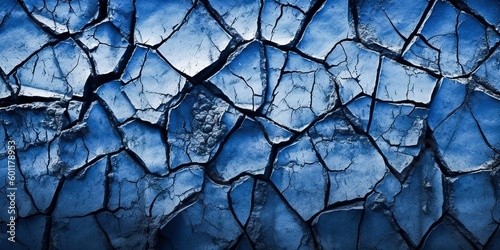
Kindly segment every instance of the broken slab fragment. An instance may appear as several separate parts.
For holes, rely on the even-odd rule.
[[[109,0],[107,3],[107,16],[111,21],[120,31],[124,37],[130,37],[133,28],[132,25],[132,21],[135,17],[136,23],[137,26],[137,18],[133,15],[137,13],[137,5],[140,3],[137,3],[133,0]]]
[[[497,49],[473,74],[473,78],[479,83],[483,84],[489,89],[491,89],[498,94],[500,91],[500,81],[497,79],[500,79],[500,71],[498,70],[500,67],[500,49]]]
[[[440,156],[449,170],[453,172],[465,172],[482,169],[487,169],[495,164],[495,160],[499,158],[497,150],[500,148],[500,137],[498,131],[500,112],[500,100],[496,97],[483,92],[478,89],[473,90],[473,83],[471,82],[464,84],[457,81],[445,79],[438,90],[434,100],[431,104],[428,122],[430,128],[436,141]]]
[[[343,111],[345,115],[355,127],[364,131],[366,133],[369,125],[371,116],[370,112],[372,103],[373,102],[372,98],[365,96],[360,97],[353,100],[343,107]]]
[[[193,77],[218,60],[221,54],[229,45],[231,38],[209,14],[202,4],[197,4],[195,8],[190,12],[186,19],[178,29],[162,43],[158,50],[174,68],[187,75]],[[165,14],[161,12],[162,17]]]
[[[324,60],[325,58],[338,43],[345,39],[351,39],[355,37],[353,23],[349,8],[349,2],[345,0],[328,0],[314,16],[306,28],[304,33],[296,48],[313,57]]]
[[[203,187],[203,191],[196,202],[178,214],[164,226],[161,232],[165,242],[166,249],[193,249],[197,248],[201,245],[208,248],[218,248],[227,249],[234,245],[239,237],[244,232],[239,225],[231,212],[227,194],[229,191],[229,186],[218,185],[207,179]]]
[[[155,225],[155,230],[159,230],[161,228],[161,224],[171,215],[181,210],[192,202],[194,197],[198,195],[202,189],[202,185],[204,181],[204,171],[199,165],[193,165],[181,169],[165,177],[159,177],[151,175],[147,175],[146,178],[141,179],[137,185],[141,188],[141,192],[140,196],[144,198],[144,210],[146,217],[151,217],[153,225]],[[155,232],[154,231],[152,235],[153,237]]]
[[[56,205],[54,212],[54,217],[58,218],[63,217],[67,217],[84,216],[101,209],[105,207],[106,188],[107,176],[106,176],[108,160],[108,157],[104,157],[83,170],[74,177],[65,180],[60,192],[58,194]]]
[[[137,46],[120,79],[126,84],[120,88],[137,111],[136,116],[141,119],[155,124],[159,123],[167,109],[175,104],[176,97],[184,88],[187,83],[185,78],[170,66],[165,60],[160,57],[156,51],[142,46]]]
[[[414,41],[412,46],[404,53],[403,58],[413,64],[419,66],[423,67],[448,77],[453,77],[466,75],[475,70],[479,63],[483,59],[489,54],[489,50],[500,40],[500,35],[490,28],[483,26],[480,22],[470,15],[464,12],[458,10],[450,3],[437,0],[431,14],[425,23],[418,37]]]
[[[352,100],[358,95],[362,93],[367,95],[371,95],[374,93],[379,63],[379,55],[375,52],[364,49],[360,44],[350,41],[345,41],[334,47],[334,48],[328,55],[326,62],[328,63],[329,67],[328,71],[334,76],[335,81],[339,87],[340,101],[345,104]]]
[[[113,81],[105,84],[99,87],[96,92],[98,96],[102,101],[102,105],[108,109],[113,115],[120,124],[134,115],[136,111],[131,103],[121,88],[123,84],[119,81]]]
[[[128,148],[137,156],[139,161],[145,166],[150,173],[156,174],[164,176],[170,172],[167,163],[167,147],[162,132],[159,128],[143,122],[139,120],[134,120],[121,126],[120,128],[123,133],[123,139]]]
[[[390,102],[407,101],[411,101],[425,104],[429,104],[435,87],[437,83],[437,79],[429,75],[424,71],[403,65],[383,57],[378,86],[376,94],[378,99]]]
[[[492,4],[490,1],[486,0],[463,0],[463,1],[467,7],[471,9],[473,13],[478,15],[485,19],[488,23],[496,28],[496,30],[500,32],[500,5],[496,4]]]
[[[246,225],[247,222],[250,215],[251,210],[252,206],[252,196],[254,191],[255,183],[255,179],[251,177],[245,176],[233,182],[231,189],[229,193],[230,204],[231,208],[235,215],[241,225]]]
[[[180,1],[159,1],[155,2],[145,1],[134,1],[136,23],[134,29],[134,39],[136,43],[154,46],[160,43],[171,36],[174,32],[178,30],[186,18],[186,16],[193,7],[193,1],[189,0],[182,0]]]
[[[302,0],[290,2],[285,0],[277,1],[271,0],[263,1],[263,5],[260,16],[260,31],[263,38],[269,41],[271,41],[280,45],[287,45],[293,42],[304,21],[306,13],[313,4],[314,4],[315,0]]]
[[[225,23],[241,35],[245,40],[249,40],[253,39],[256,35],[257,30],[258,26],[259,15],[261,6],[261,1],[257,0],[243,1],[230,1],[230,2],[222,0],[209,0],[210,6],[221,16]]]
[[[443,212],[443,204],[444,200],[443,185],[442,181],[443,177],[439,168],[434,160],[434,156],[431,152],[426,150],[421,154],[420,159],[415,165],[409,177],[403,185],[402,191],[396,196],[393,208],[394,217],[397,221],[399,226],[407,233],[414,246],[418,246],[423,237],[432,224],[440,218]]]
[[[103,155],[118,151],[122,147],[121,143],[121,139],[117,130],[104,109],[98,102],[93,102],[81,121],[72,127],[62,131],[60,136],[56,139],[53,145],[55,152],[50,156],[54,161],[58,161],[58,166],[63,174],[67,175],[89,163],[93,160]],[[102,143],[102,138],[106,138],[106,143]]]
[[[394,226],[394,222],[390,219],[390,215],[386,215],[383,211],[374,211],[370,209],[366,209],[363,218],[360,228],[359,241],[358,247],[361,249],[410,249],[410,248],[403,238],[395,228]]]
[[[237,107],[253,111],[256,111],[262,104],[264,100],[263,96],[266,84],[266,79],[264,55],[264,48],[259,42],[252,42],[245,47],[241,47],[228,59],[229,63],[225,65],[223,69],[210,78],[209,80],[227,96],[234,104]]]
[[[167,219],[191,204],[202,189],[204,178],[203,169],[198,166],[192,166],[181,169],[164,177],[153,176],[145,171],[125,150],[110,157],[109,190],[109,197],[107,211],[98,214],[97,219],[108,236],[112,246],[118,249],[136,247],[141,248],[146,245],[154,246],[158,243],[157,234]]]
[[[34,53],[41,49],[45,44],[52,39],[49,35],[42,31],[42,29],[32,22],[19,3],[14,0],[4,0],[0,5],[0,15],[2,18],[0,29],[0,68],[4,73],[9,74],[21,63],[31,56]],[[23,39],[18,38],[23,37]]]
[[[263,132],[258,123],[254,120],[246,118],[238,129],[234,131],[224,144],[223,143],[222,149],[216,159],[208,170],[210,172],[222,181],[228,181],[244,173],[248,173],[256,175],[263,175],[268,164],[271,151],[271,146],[267,141]]]
[[[67,112],[68,114],[69,122],[72,123],[78,120],[79,120],[80,115],[82,110],[83,104],[83,102],[77,101],[71,101],[69,102],[68,103]]]
[[[316,217],[312,223],[313,232],[319,245],[322,249],[357,249],[359,231],[358,233],[359,227],[363,213],[363,206],[350,206],[335,209],[323,212]]]
[[[109,188],[108,209],[112,211],[117,210],[120,208],[131,209],[136,205],[140,204],[139,202],[141,190],[138,188],[137,184],[139,180],[145,177],[146,173],[125,151],[124,151],[116,155],[110,157],[111,170],[108,175],[109,179]]]
[[[374,188],[375,184],[382,179],[387,170],[383,158],[373,146],[366,136],[357,134],[342,115],[341,113],[337,111],[327,116],[310,129],[309,134],[312,139],[314,149],[322,159],[328,170],[330,188],[329,189],[328,205],[344,201],[363,197]]]
[[[23,0],[24,3],[28,11],[32,17],[45,26],[50,29],[56,34],[68,33],[76,33],[82,31],[85,26],[96,19],[99,15],[100,1],[96,0],[78,0],[74,1],[48,0],[43,1]]]
[[[261,125],[266,136],[267,140],[273,144],[277,144],[290,140],[293,135],[293,133],[292,132],[288,130],[268,119],[261,117],[256,117],[256,119]]]
[[[50,46],[45,48],[33,56],[24,64],[19,68],[15,74],[20,86],[19,96],[30,96],[67,99],[73,96],[83,97],[84,91],[84,87],[91,73],[91,64],[85,53],[77,44],[74,40],[70,38],[61,42],[54,46]]]
[[[304,129],[317,118],[333,108],[337,102],[337,95],[335,91],[335,84],[332,76],[322,65],[304,58],[293,52],[289,52],[286,64],[278,83],[274,89],[270,90],[272,94],[271,102],[266,108],[265,113],[268,118],[279,124],[296,131],[300,131]]]
[[[369,129],[369,135],[373,138],[391,166],[397,171],[401,173],[405,170],[419,153],[421,149],[426,126],[426,120],[428,112],[426,108],[417,107],[411,104],[395,104],[378,101],[375,104],[371,126]]]
[[[115,72],[117,71],[124,55],[129,45],[127,38],[122,35],[117,27],[110,21],[106,21],[86,30],[77,37],[86,48],[93,62],[95,69],[95,73],[98,75],[103,75]]]
[[[325,197],[328,183],[326,171],[317,157],[309,137],[303,136],[291,145],[284,148],[279,151],[273,166],[273,171],[270,178],[273,183],[296,212],[306,221],[325,207]]]
[[[24,151],[19,151],[17,152],[20,168],[25,179],[26,187],[25,185],[26,190],[30,195],[37,210],[44,213],[48,211],[50,205],[52,204],[56,190],[60,182],[60,177],[57,172],[57,162],[56,162],[49,158],[50,153],[50,141],[49,143],[42,145],[30,147],[30,148]]]
[[[453,178],[448,178],[451,188],[449,201],[450,203],[450,214],[462,223],[474,236],[480,243],[484,245],[498,226],[498,221],[500,214],[494,214],[494,209],[498,204],[499,196],[495,188],[498,188],[500,181],[499,176],[489,171],[481,171],[463,175]]]
[[[398,54],[400,54],[405,44],[415,30],[418,30],[419,21],[426,18],[426,8],[434,3],[426,0],[408,0],[402,1],[380,0],[367,0],[363,1],[357,1],[356,7],[358,16],[358,24],[357,31],[360,39],[369,45],[374,44]]]
[[[281,197],[269,183],[257,179],[257,182],[253,197],[253,206],[247,226],[246,231],[254,245],[258,249],[270,248],[273,249],[314,249],[313,237],[311,231],[307,225],[297,213],[283,201]]]
[[[188,93],[180,103],[169,111],[167,129],[168,133],[169,157],[170,160],[169,165],[172,170],[183,164],[192,163],[205,163],[209,161],[217,151],[221,142],[226,136],[229,131],[235,126],[237,121],[242,116],[234,108],[222,100],[212,95],[208,90],[201,86],[196,86],[192,91]]]

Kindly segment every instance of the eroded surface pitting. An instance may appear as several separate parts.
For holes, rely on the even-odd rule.
[[[0,5],[0,142],[0,157],[7,166],[9,140],[16,142],[16,243],[9,242],[4,234],[0,241],[0,249],[273,249],[404,249],[427,248],[498,249],[500,230],[500,3],[480,0],[417,1],[356,0],[268,0],[238,1],[198,0],[149,2],[140,0],[51,1],[5,0]],[[0,173],[1,232],[6,232],[9,183],[6,168]]]

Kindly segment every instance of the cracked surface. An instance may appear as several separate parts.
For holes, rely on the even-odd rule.
[[[49,1],[5,0],[0,3],[0,142],[0,160],[8,163],[8,141],[16,142],[16,243],[0,238],[0,249],[441,249],[499,249],[500,239],[500,5],[496,1],[478,0],[391,1],[387,0],[253,0],[245,1],[189,0],[176,1],[110,0]],[[6,168],[0,174],[0,229],[7,232],[8,178]]]

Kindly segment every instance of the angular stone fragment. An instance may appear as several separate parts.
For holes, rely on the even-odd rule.
[[[118,248],[141,248],[146,245],[157,246],[157,232],[164,224],[164,220],[191,203],[192,197],[200,192],[204,178],[202,169],[197,166],[188,167],[171,174],[166,177],[159,177],[148,175],[125,151],[111,157],[111,171],[109,175],[109,191],[108,212],[98,213],[97,219],[108,236],[113,247]]]
[[[1,2],[0,7],[0,16],[2,20],[0,27],[0,68],[4,73],[9,74],[22,62],[28,58],[34,53],[40,49],[51,39],[49,35],[45,33],[29,19],[27,15],[17,1],[13,0],[6,0]]]
[[[304,18],[304,12],[307,11],[308,6],[302,6],[306,9],[291,5],[286,5],[286,1],[281,2],[279,1],[265,0],[260,17],[261,27],[261,33],[263,38],[281,45],[286,45],[291,43],[294,39],[299,29]],[[296,2],[304,4],[310,1],[298,1]]]
[[[339,87],[340,100],[344,104],[355,98],[359,94],[363,93],[369,95],[374,93],[377,74],[377,70],[379,62],[379,55],[373,52],[363,49],[358,43],[347,41],[339,44],[329,53],[326,61],[330,67],[328,70],[334,77],[335,81]]]
[[[354,206],[352,207],[340,208],[321,213],[312,223],[312,227],[319,245],[323,249],[357,249],[358,241],[358,231],[363,213],[363,207],[359,206]]]
[[[176,31],[178,30],[182,23],[186,18],[186,16],[191,8],[193,8],[193,1],[189,0],[182,0],[180,1],[157,1],[153,2],[149,1],[135,1],[136,19],[136,24],[134,28],[134,38],[137,43],[145,44],[153,46],[158,44],[172,35]]]
[[[229,197],[231,202],[230,204],[231,208],[234,212],[240,224],[245,225],[250,215],[252,204],[252,195],[254,190],[255,182],[254,178],[247,177],[243,177],[238,180],[233,182],[231,189],[229,193]]]
[[[426,120],[428,113],[427,109],[408,104],[394,104],[382,102],[376,102],[373,114],[372,122],[369,131],[370,136],[374,139],[387,159],[390,165],[399,172],[403,172],[420,152],[422,145],[421,141],[425,132]]]
[[[334,107],[337,101],[337,96],[335,90],[335,84],[333,80],[333,76],[325,70],[324,66],[311,61],[304,58],[295,53],[290,52],[287,59],[286,65],[279,81],[274,89],[268,89],[268,94],[270,90],[272,95],[271,103],[266,107],[265,113],[267,117],[279,124],[294,130],[299,131],[305,128],[316,118]]]
[[[212,8],[214,8],[221,17],[222,17],[226,24],[230,25],[231,28],[236,30],[245,40],[250,40],[254,38],[256,34],[258,26],[257,24],[261,5],[261,1],[257,0],[243,1],[233,1],[229,2],[222,0],[210,0],[209,2]]]
[[[141,194],[144,198],[145,205],[144,210],[146,216],[151,217],[156,229],[160,229],[160,224],[169,216],[186,205],[184,201],[189,201],[192,197],[201,191],[204,178],[204,173],[202,168],[196,165],[190,167],[184,168],[166,177],[158,177],[149,175],[139,181],[138,186],[141,187]]]
[[[356,134],[352,128],[339,112],[335,112],[316,124],[309,132],[315,149],[325,163],[329,171],[330,185],[328,204],[332,204],[343,201],[362,197],[372,190],[375,185],[384,175],[387,170],[383,159],[367,138],[362,135]]]
[[[109,109],[119,123],[123,122],[134,115],[136,111],[131,103],[125,94],[121,89],[122,85],[120,81],[113,81],[105,84],[99,87],[96,92],[100,99],[104,102],[103,105]]]
[[[65,218],[58,218],[52,222],[50,247],[54,249],[82,249],[83,244],[86,248],[95,249],[110,249],[111,246],[105,234],[102,230],[95,216],[90,215],[85,217]]]
[[[127,123],[120,127],[124,135],[124,141],[129,149],[136,154],[139,159],[149,171],[154,174],[164,175],[168,174],[169,170],[167,163],[167,148],[165,140],[159,128],[150,125],[136,120],[131,122]]]
[[[202,245],[208,248],[228,248],[234,244],[242,232],[243,232],[230,210],[227,193],[229,192],[229,187],[218,185],[210,181],[206,181],[203,188],[203,192],[197,202],[180,213],[167,223],[162,230],[162,234],[166,239],[166,249],[177,249],[184,248],[193,249]]]
[[[363,1],[358,1],[356,6],[359,19],[358,20],[359,23],[357,29],[359,33],[359,37],[365,42],[369,44],[375,44],[387,49],[396,53],[400,53],[411,34],[416,30],[420,20],[426,16],[424,12],[428,5],[433,3],[426,0],[419,0],[415,1],[409,0],[400,1],[382,0],[367,0]]]
[[[492,30],[490,27],[484,27],[480,22],[470,15],[456,9],[448,2],[436,1],[431,14],[425,23],[420,34],[415,40],[413,44],[404,54],[403,58],[414,64],[434,71],[450,77],[463,75],[471,73],[482,59],[488,55],[489,51],[500,39],[500,35]]]
[[[209,168],[212,173],[223,181],[227,181],[243,173],[258,174],[264,174],[265,169],[268,164],[271,151],[271,145],[267,142],[263,132],[256,121],[247,118],[243,122],[241,126],[233,133],[223,145],[222,149],[213,164],[213,167]]]
[[[430,129],[433,130],[438,149],[441,157],[449,169],[454,172],[464,172],[481,169],[485,169],[495,164],[495,159],[498,159],[498,152],[496,152],[500,147],[500,135],[497,131],[500,123],[500,100],[496,97],[487,94],[481,91],[469,89],[466,85],[459,82],[445,79],[442,83],[436,95],[434,100],[431,104],[428,122]],[[468,83],[469,86],[473,83]]]
[[[476,81],[492,89],[497,93],[500,93],[500,81],[497,79],[500,79],[500,71],[498,70],[500,67],[500,49],[498,49],[474,72],[473,76]]]
[[[390,218],[382,212],[376,211],[367,210],[364,214],[362,223],[360,229],[359,243],[358,247],[361,249],[388,249],[392,248],[399,249],[410,249],[410,248],[399,233],[395,229],[392,223]]]
[[[98,0],[80,0],[72,1],[50,0],[41,1],[29,0],[25,0],[24,3],[29,13],[37,20],[57,34],[66,33],[75,33],[80,31],[89,23],[98,17],[100,4]]]
[[[164,56],[173,67],[191,77],[196,75],[219,59],[222,51],[224,51],[229,44],[231,38],[218,24],[209,14],[205,8],[199,3],[189,14],[178,28],[158,49],[160,53]],[[161,13],[162,17],[165,14]]]
[[[391,60],[383,58],[377,92],[377,98],[386,101],[394,102],[401,101],[412,101],[420,103],[427,104],[431,101],[431,97],[437,82],[437,79],[420,70],[399,64]]]
[[[58,162],[58,169],[65,175],[69,174],[100,156],[117,151],[121,146],[121,139],[116,129],[110,120],[102,106],[95,101],[84,116],[82,121],[74,126],[61,132],[61,135],[55,141],[53,145],[54,151],[50,156],[53,160]],[[102,138],[107,138],[104,144]]]
[[[463,2],[476,14],[480,15],[483,18],[490,24],[494,26],[495,26],[497,31],[500,31],[500,6],[499,4],[495,4],[487,0],[464,0]]]
[[[173,106],[172,102],[174,102],[175,98],[184,89],[187,80],[171,67],[165,60],[160,57],[156,51],[144,47],[138,46],[135,50],[120,79],[127,84],[121,88],[136,110],[137,117],[143,120],[156,124],[162,119],[167,108]]]
[[[267,248],[280,249],[310,249],[314,248],[312,236],[311,232],[306,223],[288,206],[285,203],[272,187],[271,184],[258,180],[255,188],[253,199],[253,206],[249,221],[246,230],[247,233],[257,249]]]
[[[344,0],[328,0],[314,16],[308,25],[297,47],[297,48],[307,54],[320,59],[324,59],[339,42],[346,39],[355,37],[353,23],[350,17],[350,13],[348,1]]]
[[[185,96],[181,103],[172,109],[168,115],[168,122],[167,126],[168,136],[170,166],[173,170],[180,165],[193,162],[204,163],[211,159],[217,151],[222,140],[235,125],[240,115],[234,108],[222,100],[214,96],[206,89],[200,86],[195,88]]]
[[[26,183],[26,190],[31,196],[35,206],[40,212],[47,212],[51,203],[53,202],[54,195],[59,184],[60,180],[56,171],[57,169],[57,162],[55,162],[49,157],[50,143],[46,143],[48,144],[31,147],[25,151],[17,152],[19,160],[19,164]]]
[[[498,226],[498,220],[500,217],[500,213],[495,214],[494,209],[498,204],[499,196],[495,188],[499,187],[500,179],[498,175],[494,175],[489,171],[481,171],[475,173],[463,175],[458,177],[448,179],[451,183],[450,206],[450,213],[457,219],[478,239],[481,244],[485,244]]]
[[[129,37],[134,27],[132,27],[132,20],[137,17],[133,17],[136,12],[136,6],[138,5],[137,1],[131,0],[108,0],[107,5],[107,9],[108,17],[114,26],[118,28],[124,37]],[[142,3],[145,1],[139,1]],[[136,21],[137,26],[137,18]]]
[[[305,136],[299,139],[293,144],[280,150],[274,163],[274,169],[271,176],[271,180],[288,202],[304,220],[308,220],[315,214],[324,208],[325,204],[325,198],[327,186],[327,174],[317,157],[311,143],[310,138]]]
[[[445,219],[444,221],[440,223],[430,232],[425,241],[422,249],[447,249],[475,249],[475,248],[466,237],[463,236],[452,223],[449,219]]]
[[[82,49],[71,38],[57,44],[57,45],[45,48],[31,58],[17,70],[16,76],[21,87],[19,95],[24,96],[35,96],[53,98],[66,98],[74,96],[83,96],[84,88],[86,82],[91,73],[89,60]]]
[[[432,152],[424,151],[419,161],[414,166],[413,172],[404,184],[401,192],[396,197],[393,209],[394,216],[397,221],[399,226],[407,233],[414,245],[418,245],[424,235],[433,223],[441,217],[444,198],[442,182],[442,175],[438,167],[433,158]]]
[[[103,208],[104,208],[106,183],[106,175],[108,160],[106,156],[85,169],[76,176],[72,178],[66,179],[58,196],[56,206],[54,212],[54,217],[67,217],[84,216]]]
[[[210,81],[216,85],[234,104],[237,107],[254,111],[258,109],[263,104],[263,93],[266,85],[266,81],[263,46],[258,42],[254,42],[249,44],[245,47],[238,51],[229,58],[230,62],[220,71],[210,78]]]
[[[82,110],[83,102],[77,101],[71,101],[68,103],[67,114],[68,112],[69,122],[71,122],[72,123],[78,120],[80,116]]]
[[[371,116],[370,112],[373,99],[363,96],[353,100],[345,106],[344,111],[346,116],[356,127],[360,128],[367,133],[368,126]]]
[[[96,74],[103,75],[115,72],[118,68],[119,64],[129,45],[126,37],[121,34],[119,29],[110,21],[106,21],[84,31],[78,38],[89,51],[94,64]]]
[[[290,131],[267,119],[260,117],[256,117],[256,119],[261,125],[266,136],[267,140],[274,144],[278,144],[282,142],[288,141],[293,135],[294,134]]]

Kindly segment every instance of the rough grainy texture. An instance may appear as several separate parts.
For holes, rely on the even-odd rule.
[[[0,4],[0,249],[427,249],[500,249],[500,0],[255,0],[235,1],[207,0],[148,1],[144,0],[3,0]],[[16,243],[9,242],[6,232],[11,215],[16,217]],[[9,214],[9,187],[16,187],[16,214]],[[15,142],[16,150],[9,153],[9,141]],[[8,176],[7,164],[16,166]],[[17,178],[11,184],[7,178],[13,174]]]

